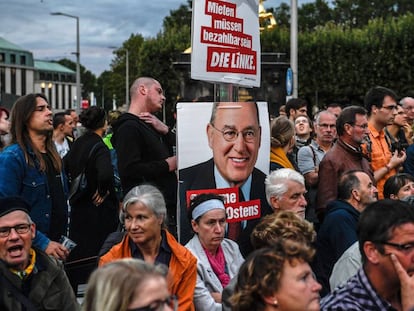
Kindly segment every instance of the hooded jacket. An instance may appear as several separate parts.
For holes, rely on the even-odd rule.
[[[337,200],[328,204],[326,215],[318,233],[316,248],[316,261],[317,265],[315,271],[318,279],[323,287],[323,292],[329,289],[329,278],[332,272],[333,266],[340,257],[352,244],[358,240],[357,231],[357,226],[360,214],[358,210],[348,203],[341,200]]]
[[[167,209],[172,203],[175,207],[176,202],[177,184],[177,178],[175,172],[170,172],[168,164],[164,159],[173,156],[173,151],[172,146],[175,145],[175,134],[170,131],[165,135],[160,134],[152,126],[147,124],[136,116],[130,113],[124,113],[113,125],[113,135],[111,139],[113,146],[116,151],[118,160],[118,167],[124,193],[125,194],[135,186],[144,183],[151,183],[158,187],[163,194],[167,204]]]

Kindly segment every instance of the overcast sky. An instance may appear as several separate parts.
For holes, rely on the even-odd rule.
[[[50,60],[58,60],[62,58],[68,58],[76,62],[76,57],[72,53],[76,51],[76,19],[63,16],[51,16],[50,12],[61,12],[80,17],[80,50],[81,64],[96,75],[100,75],[105,70],[109,70],[111,61],[113,57],[112,50],[109,46],[121,46],[129,37],[131,33],[140,34],[146,37],[153,37],[160,31],[164,17],[169,15],[171,10],[176,10],[182,4],[187,4],[186,0],[0,0],[0,36],[17,45],[32,52],[35,59]],[[282,0],[267,0],[264,7],[275,7],[281,4]],[[310,1],[303,0],[298,3]]]

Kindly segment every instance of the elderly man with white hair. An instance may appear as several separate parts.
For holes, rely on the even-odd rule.
[[[307,203],[305,198],[306,190],[304,177],[295,170],[286,168],[273,171],[266,177],[265,186],[266,197],[269,204],[275,212],[281,210],[288,210],[298,214],[301,218],[305,218],[305,211]]]

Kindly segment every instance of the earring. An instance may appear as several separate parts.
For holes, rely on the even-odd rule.
[[[273,302],[273,306],[277,307],[278,306],[278,302],[276,298]]]

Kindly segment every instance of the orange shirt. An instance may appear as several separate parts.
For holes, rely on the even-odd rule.
[[[392,156],[389,146],[385,137],[385,132],[382,130],[379,132],[373,127],[371,123],[368,123],[369,132],[369,137],[371,141],[371,167],[374,172],[379,169],[385,167],[389,163]],[[379,180],[377,182],[378,195],[379,199],[383,199],[383,189],[385,181],[391,176],[397,173],[396,169],[391,169],[388,173]]]

